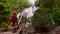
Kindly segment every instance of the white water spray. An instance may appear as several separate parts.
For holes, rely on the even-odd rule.
[[[35,0],[28,0],[30,4],[31,3],[32,4],[31,7],[27,8],[25,8],[22,12],[21,14],[20,12],[17,16],[18,18],[18,24],[20,24],[22,18],[26,13],[26,16],[25,17],[30,21],[30,25],[31,25],[31,19],[30,19],[33,15],[36,9],[37,11],[38,7],[35,7]],[[28,26],[28,24],[27,23],[29,23],[29,22],[25,23],[27,24],[25,25]],[[19,17],[20,15],[20,19]]]

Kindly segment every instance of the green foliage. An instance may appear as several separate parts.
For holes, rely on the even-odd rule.
[[[38,31],[40,29],[40,32],[41,32],[41,30],[44,31],[44,29],[45,29],[45,31],[49,31],[49,28],[54,26],[60,24],[59,22],[60,22],[60,18],[59,17],[60,17],[60,9],[59,8],[60,6],[59,6],[60,1],[59,0],[39,0],[37,1],[38,3],[36,3],[36,6],[39,6],[39,8],[34,15],[32,20],[33,23],[32,25],[34,26],[34,28],[36,28],[35,30],[37,30]],[[55,24],[53,25],[53,22],[52,21],[54,21]],[[43,29],[43,28],[45,28]],[[41,29],[40,28],[41,28]]]
[[[6,0],[5,4],[6,2],[6,4],[9,8],[9,9],[18,11],[19,13],[21,9],[22,11],[23,9],[29,7],[30,5],[28,1],[26,0],[17,0],[19,1],[15,0]]]
[[[60,25],[60,9],[56,9],[54,15],[54,20],[57,25]]]
[[[9,18],[9,11],[7,9],[6,5],[4,3],[0,2],[0,22],[7,22]]]

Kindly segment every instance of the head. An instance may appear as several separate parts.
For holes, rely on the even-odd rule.
[[[16,11],[13,11],[11,14],[11,16],[16,15]]]
[[[16,15],[16,11],[13,11],[13,15]]]

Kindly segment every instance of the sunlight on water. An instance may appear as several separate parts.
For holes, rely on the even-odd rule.
[[[27,1],[33,5],[35,4],[35,0],[29,0]]]

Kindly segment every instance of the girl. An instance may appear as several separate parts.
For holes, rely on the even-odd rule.
[[[9,30],[12,30],[10,31],[15,32],[17,30],[18,30],[19,27],[17,23],[18,21],[17,16],[15,10],[10,17],[10,20],[8,26]]]

